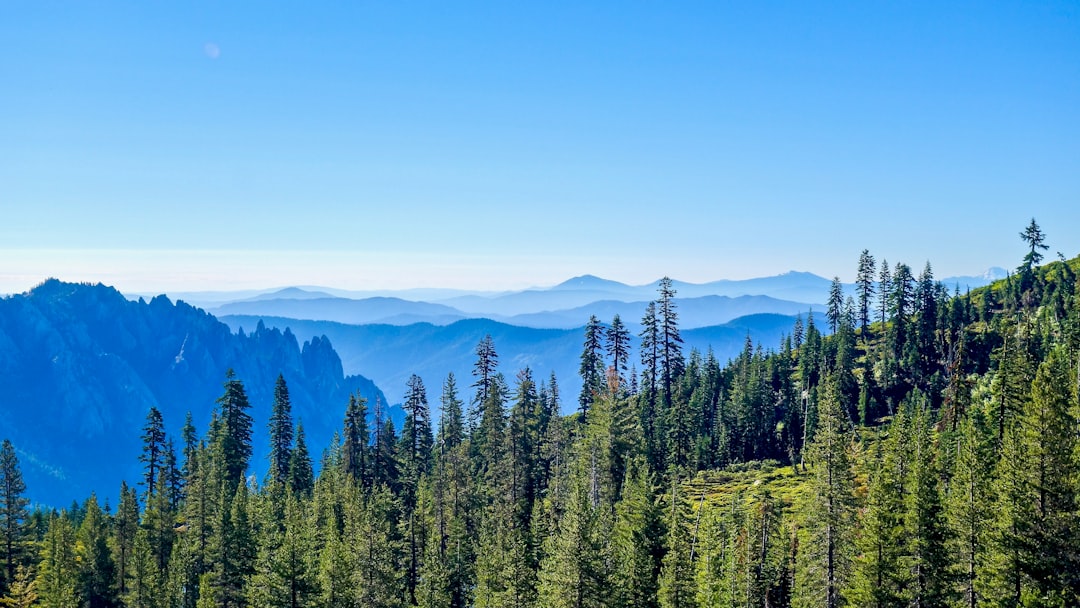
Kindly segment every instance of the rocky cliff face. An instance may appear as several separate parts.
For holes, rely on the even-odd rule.
[[[18,449],[31,500],[62,506],[74,498],[84,499],[92,488],[115,495],[123,478],[132,484],[138,481],[141,428],[151,405],[162,411],[170,434],[176,436],[187,412],[191,412],[200,435],[205,432],[215,401],[221,394],[226,370],[233,368],[247,389],[255,422],[255,446],[250,473],[262,478],[267,467],[267,425],[277,374],[283,374],[290,389],[294,417],[303,420],[311,452],[317,458],[340,424],[349,394],[358,391],[372,402],[385,398],[374,384],[362,376],[344,376],[341,361],[328,339],[319,336],[301,345],[289,330],[268,329],[260,323],[252,330],[234,332],[205,311],[159,296],[149,301],[130,301],[111,287],[48,280],[30,292],[0,299],[0,437],[9,437]]]

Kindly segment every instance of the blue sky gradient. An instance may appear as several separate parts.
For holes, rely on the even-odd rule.
[[[1017,234],[1034,215],[1048,234],[1051,253],[1080,254],[1080,4],[1062,3],[465,3],[90,3],[6,2],[0,11],[0,292],[22,291],[48,276],[106,282],[128,290],[228,289],[315,283],[357,289],[429,286],[500,289],[552,283],[583,272],[639,284],[665,274],[691,281],[759,276],[797,269],[850,280],[860,249],[919,268],[929,258],[939,276],[976,273],[992,265],[1017,266],[1024,250]]]

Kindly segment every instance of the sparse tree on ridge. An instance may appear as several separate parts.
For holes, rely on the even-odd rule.
[[[859,325],[864,342],[868,339],[868,330],[871,312],[871,301],[875,293],[874,279],[875,265],[875,260],[868,250],[864,249],[860,255],[856,277],[857,309]]]
[[[1029,252],[1024,256],[1021,271],[1031,271],[1032,268],[1039,265],[1043,259],[1043,255],[1040,250],[1045,251],[1049,249],[1049,246],[1045,244],[1045,234],[1032,217],[1030,224],[1020,234],[1021,239],[1029,246]]]

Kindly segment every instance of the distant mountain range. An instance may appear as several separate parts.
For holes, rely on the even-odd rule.
[[[255,316],[225,316],[220,319],[236,331],[256,326],[260,323],[283,330],[287,328],[299,336],[326,336],[334,343],[346,370],[361,370],[382,388],[394,403],[402,399],[408,378],[413,372],[423,379],[431,397],[436,396],[449,371],[454,373],[463,399],[469,400],[476,346],[485,335],[491,335],[499,357],[499,369],[510,382],[521,368],[530,367],[538,381],[547,379],[551,372],[555,372],[562,394],[564,411],[573,411],[581,385],[578,369],[583,339],[583,327],[571,329],[544,329],[515,326],[486,319],[466,319],[443,326],[426,323],[398,326],[383,324],[353,325],[331,322]],[[768,348],[778,348],[782,335],[791,333],[795,317],[775,314],[747,315],[723,325],[682,331],[686,354],[693,348],[705,354],[710,348],[721,362],[738,355],[748,337]],[[635,336],[631,361],[638,361]]]
[[[516,326],[543,329],[568,329],[582,326],[592,314],[609,323],[617,313],[629,328],[636,331],[647,305],[645,301],[592,300],[576,307],[507,315],[491,311],[542,308],[545,302],[553,306],[578,301],[559,292],[523,292],[491,301],[487,309],[467,312],[446,305],[382,297],[359,299],[339,298],[271,298],[228,303],[210,310],[216,316],[262,316],[309,320],[322,320],[355,325],[364,324],[406,325],[423,322],[444,326],[465,319],[482,318]],[[712,295],[693,298],[676,298],[682,328],[693,328],[719,325],[749,314],[771,313],[789,315],[804,314],[812,310],[823,311],[823,306],[780,300],[766,296],[741,296],[733,297]],[[509,302],[505,298],[531,298],[532,307],[524,307],[520,301]],[[572,294],[593,296],[598,292],[580,291]]]
[[[389,323],[401,325],[422,321],[446,325],[465,318],[484,318],[533,327],[569,328],[583,322],[591,313],[585,309],[598,302],[620,302],[634,305],[656,299],[659,280],[638,286],[589,275],[581,275],[553,286],[502,292],[484,292],[444,289],[350,291],[326,287],[293,287],[263,291],[170,293],[172,297],[204,308],[219,315],[264,315],[319,320],[333,320],[346,323]],[[780,275],[740,280],[721,280],[704,283],[673,281],[679,300],[686,301],[710,296],[736,299],[748,296],[764,297],[753,310],[733,302],[733,312],[722,311],[717,299],[708,306],[718,314],[693,321],[694,326],[715,325],[747,313],[770,312],[790,315],[792,310],[807,311],[812,306],[819,310],[827,299],[831,280],[811,273],[792,271]],[[991,268],[981,275],[950,277],[939,280],[948,288],[964,290],[982,286],[1007,275],[1003,268]],[[583,314],[585,318],[569,324],[568,315]],[[854,293],[853,285],[845,283],[845,292]],[[636,314],[622,320],[635,321],[640,315]]]
[[[250,331],[239,334],[204,311],[160,297],[148,301],[130,301],[114,289],[100,285],[72,284],[51,280],[24,294],[0,299],[0,423],[0,437],[11,438],[17,449],[32,499],[61,507],[76,497],[85,497],[91,490],[117,492],[121,479],[136,483],[140,475],[141,431],[151,405],[162,411],[169,433],[177,438],[187,412],[191,412],[200,435],[205,432],[228,369],[233,368],[247,389],[256,429],[251,472],[261,478],[267,469],[267,425],[275,380],[282,373],[289,387],[295,417],[302,419],[313,456],[317,458],[340,426],[349,394],[359,391],[371,401],[387,399],[372,382],[359,374],[345,376],[339,356],[325,337],[312,335],[301,344],[294,333],[253,324]]]

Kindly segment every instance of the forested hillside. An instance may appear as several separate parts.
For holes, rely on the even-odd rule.
[[[498,344],[487,338],[476,345],[473,372],[427,388],[417,375],[410,378],[401,430],[381,419],[369,426],[365,398],[342,402],[340,433],[329,446],[305,444],[295,425],[286,384],[277,384],[271,418],[253,421],[244,383],[230,376],[208,428],[184,432],[178,462],[162,458],[164,435],[151,415],[143,426],[142,479],[128,481],[115,508],[107,511],[93,496],[65,511],[29,513],[12,444],[0,450],[0,584],[11,606],[199,608],[425,606],[635,606],[1074,606],[1080,603],[1079,407],[1080,301],[1075,297],[1080,258],[1041,265],[1045,238],[1034,220],[1023,235],[1031,250],[1013,276],[969,293],[952,293],[935,281],[929,263],[920,270],[860,255],[855,297],[844,297],[836,281],[826,314],[799,323],[772,349],[749,343],[729,365],[683,346],[671,281],[661,281],[658,297],[643,310],[640,356],[630,362],[626,327],[588,322],[580,357],[581,394],[561,394],[556,378],[525,367],[509,378],[497,372]],[[252,437],[270,436],[269,462],[253,457]],[[559,415],[565,401],[578,404],[574,415]],[[312,464],[325,447],[317,477]]]

